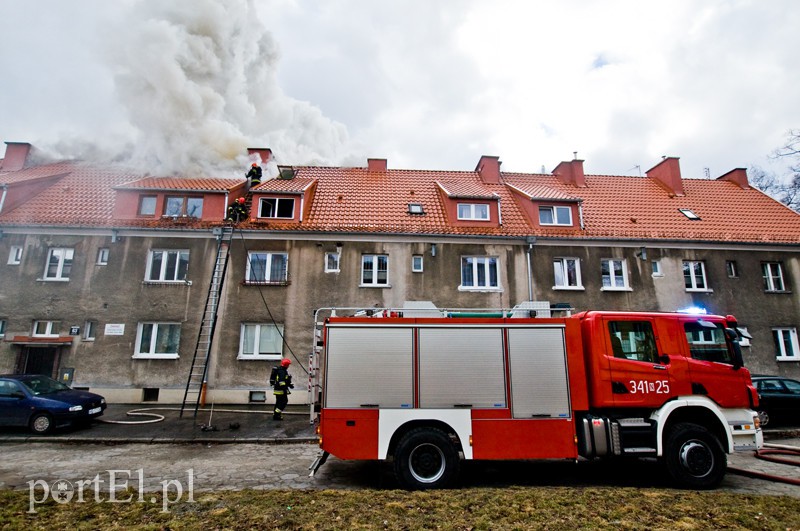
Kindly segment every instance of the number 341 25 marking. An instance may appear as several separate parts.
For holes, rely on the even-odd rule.
[[[637,380],[629,380],[632,394],[669,394],[669,384],[668,380],[649,381],[643,380],[635,381]]]

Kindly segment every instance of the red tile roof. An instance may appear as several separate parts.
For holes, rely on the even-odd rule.
[[[301,192],[307,189],[315,180],[311,178],[294,178],[292,179],[272,179],[265,181],[251,189],[252,191],[257,192],[295,193]]]
[[[463,176],[457,180],[439,180],[435,182],[450,198],[473,199],[496,199],[495,195],[481,183]]]
[[[246,181],[241,179],[199,178],[167,177],[146,177],[114,187],[118,189],[171,191],[172,192],[228,192],[244,185]]]

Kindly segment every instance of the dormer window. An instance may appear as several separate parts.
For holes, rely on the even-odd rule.
[[[174,217],[193,217],[198,218],[202,217],[203,197],[187,197],[167,196],[165,204],[165,216]]]
[[[460,220],[468,220],[489,221],[489,204],[469,203],[458,203],[457,210],[457,218]]]
[[[539,221],[540,225],[572,226],[572,209],[568,206],[539,206]]]
[[[295,198],[282,198],[261,198],[259,204],[259,217],[262,218],[287,219],[294,219]]]
[[[138,214],[142,216],[154,216],[156,211],[157,196],[141,196],[139,206]]]

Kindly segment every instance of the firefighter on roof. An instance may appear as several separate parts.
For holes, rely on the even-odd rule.
[[[257,163],[253,163],[250,169],[246,175],[246,178],[250,179],[251,186],[255,186],[260,184],[262,176],[262,169]]]
[[[270,377],[269,383],[274,388],[275,404],[273,414],[273,420],[283,420],[283,412],[288,402],[288,396],[290,393],[290,389],[294,388],[291,375],[288,374],[288,368],[291,363],[290,359],[283,359],[278,367],[273,367]]]
[[[242,197],[234,201],[228,208],[226,220],[238,223],[248,217],[248,213],[247,209],[245,205],[245,199]]]

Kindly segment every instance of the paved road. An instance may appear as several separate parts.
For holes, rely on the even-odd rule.
[[[109,485],[113,483],[116,491],[127,486],[145,492],[160,492],[179,483],[186,492],[190,484],[193,491],[255,489],[335,489],[396,488],[389,465],[364,462],[345,462],[331,457],[315,478],[308,478],[307,467],[319,451],[314,444],[115,444],[6,442],[1,444],[3,458],[0,462],[0,488],[29,489],[31,484],[51,485],[58,480],[67,480],[75,489],[82,480],[88,491],[99,483],[100,491],[107,494]],[[610,486],[665,487],[665,483],[655,478],[664,477],[655,463],[629,462],[600,462],[578,464],[561,462],[464,463],[460,481],[464,487],[537,486]],[[720,488],[731,492],[800,496],[800,487],[729,474]],[[731,465],[800,479],[798,468],[762,462],[742,454],[728,458]],[[800,447],[800,440],[784,441]]]

